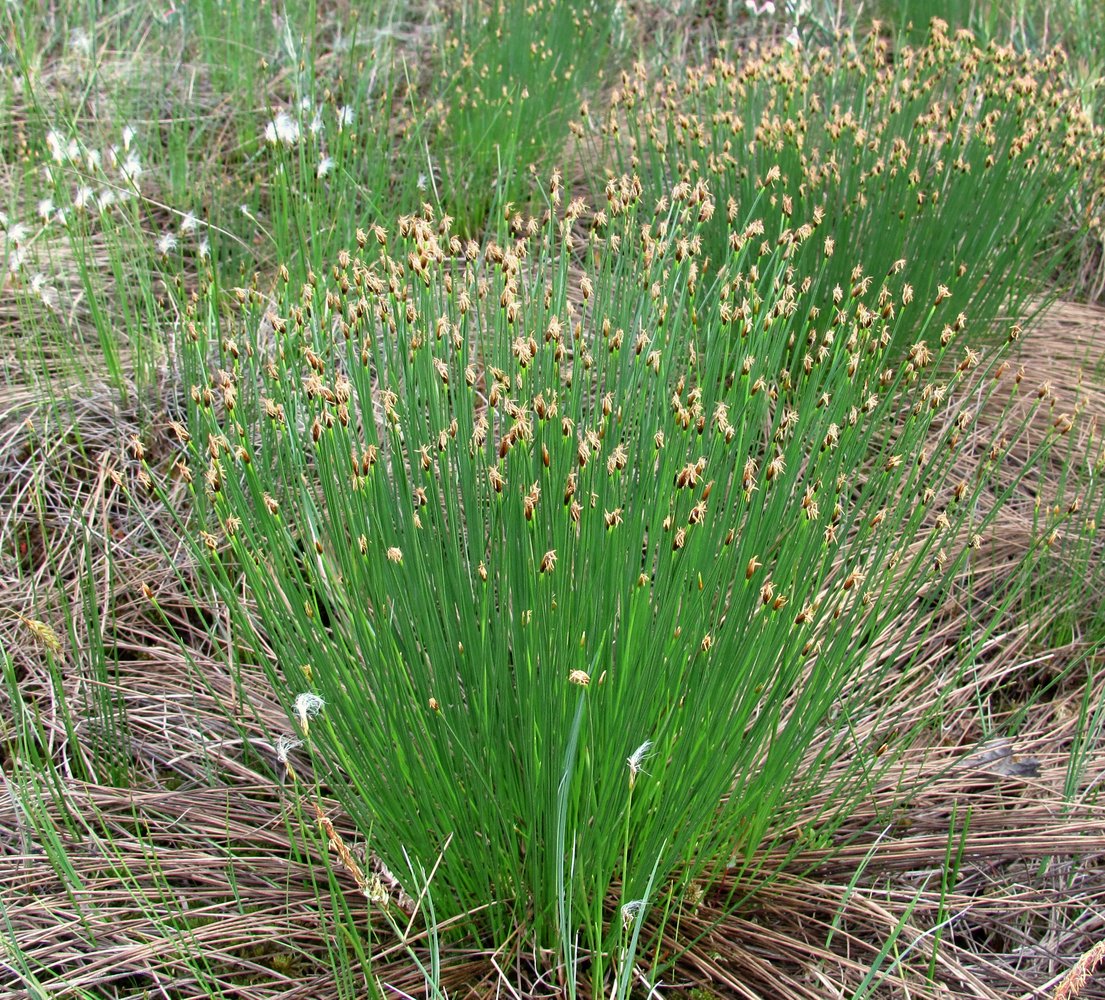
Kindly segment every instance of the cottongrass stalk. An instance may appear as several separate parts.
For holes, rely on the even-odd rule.
[[[312,691],[325,702],[309,733],[329,783],[391,870],[440,857],[434,900],[439,919],[468,918],[466,934],[492,948],[521,932],[538,953],[590,960],[589,977],[601,988],[623,933],[619,905],[659,893],[669,914],[720,876],[771,881],[760,847],[777,843],[826,775],[836,776],[816,833],[824,844],[894,755],[830,768],[854,749],[851,724],[914,657],[903,617],[917,618],[919,634],[1024,473],[1006,465],[1009,442],[995,437],[977,474],[959,482],[955,462],[982,432],[981,402],[1019,389],[994,353],[968,345],[970,324],[944,287],[918,301],[905,265],[870,275],[855,265],[846,289],[798,267],[804,245],[824,243],[819,214],[770,242],[758,217],[734,218],[724,258],[705,258],[702,231],[716,213],[708,180],[682,185],[653,213],[643,206],[638,178],[612,178],[601,211],[575,200],[540,219],[518,219],[511,240],[482,247],[459,239],[433,209],[358,233],[357,244],[297,285],[281,279],[264,295],[256,282],[232,292],[233,316],[203,294],[185,307],[182,332],[191,389],[188,438],[175,465],[204,521],[181,529],[245,643],[273,650],[273,681],[286,691]],[[1054,427],[1028,456],[1031,467],[1070,431]],[[1068,522],[1048,509],[1036,529],[1045,535]],[[908,328],[912,348],[895,350]]]
[[[150,219],[165,208],[153,201],[145,148],[148,138],[129,126],[100,122],[79,124],[47,111],[36,102],[43,96],[32,90],[29,97],[36,140],[29,154],[28,181],[50,195],[38,200],[32,240],[11,240],[12,232],[31,231],[28,223],[7,219],[8,281],[22,291],[22,325],[26,333],[16,350],[25,375],[34,371],[49,394],[61,396],[76,378],[83,381],[82,392],[89,392],[89,371],[107,380],[125,409],[135,397],[147,406],[170,379],[165,367],[168,349],[159,336],[164,324],[165,282],[178,279],[183,259],[203,259],[207,232],[194,217],[179,213],[170,229]]]

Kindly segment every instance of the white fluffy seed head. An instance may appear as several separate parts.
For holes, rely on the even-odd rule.
[[[642,766],[644,762],[649,756],[654,743],[650,740],[646,740],[633,751],[626,761],[630,774],[629,780],[631,789],[633,788],[638,774],[642,772]]]
[[[629,901],[622,905],[620,912],[623,925],[627,930],[637,918],[643,909],[645,904],[645,900],[640,899]]]
[[[303,745],[303,741],[295,737],[288,734],[282,734],[277,739],[275,745],[276,754],[278,762],[285,765],[288,763],[289,754]]]
[[[324,700],[319,696],[311,692],[303,692],[296,696],[293,706],[293,711],[305,735],[309,730],[309,719],[318,715],[325,705]]]

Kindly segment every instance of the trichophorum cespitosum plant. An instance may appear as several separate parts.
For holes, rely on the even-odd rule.
[[[784,238],[794,219],[806,220],[817,210],[826,215],[825,235],[846,251],[816,269],[828,283],[848,287],[851,268],[878,275],[894,260],[908,260],[917,296],[928,302],[942,283],[969,312],[976,329],[1023,312],[1065,262],[1075,237],[1066,226],[1074,204],[1083,206],[1074,226],[1085,228],[1101,210],[1102,172],[1101,145],[1077,95],[1065,89],[1062,50],[1039,57],[994,44],[982,48],[967,31],[949,35],[946,23],[936,19],[925,46],[891,48],[876,24],[858,50],[847,43],[803,56],[782,45],[735,60],[720,58],[678,77],[650,74],[643,67],[623,75],[606,108],[572,125],[585,157],[598,155],[640,175],[648,203],[667,197],[674,186],[705,178],[722,213],[702,231],[707,255],[721,260],[735,213],[743,218],[761,191],[776,211],[763,214],[768,239]],[[799,270],[811,269],[821,245],[809,242],[794,260]]]
[[[560,175],[551,177],[542,217],[514,216],[509,238],[482,246],[458,239],[428,205],[389,231],[377,224],[299,288],[285,279],[232,290],[225,310],[211,285],[190,303],[182,339],[193,389],[176,472],[188,479],[202,521],[185,529],[206,574],[228,606],[241,647],[273,651],[272,671],[316,766],[392,873],[415,884],[429,871],[435,919],[475,913],[464,926],[489,947],[517,933],[572,962],[586,955],[594,982],[622,974],[648,914],[671,916],[721,873],[757,871],[757,850],[787,827],[830,759],[856,750],[852,723],[910,658],[900,619],[916,615],[919,633],[955,572],[966,565],[1021,472],[1002,465],[1012,437],[994,439],[969,480],[956,478],[957,456],[978,446],[984,403],[1021,383],[941,284],[919,299],[907,263],[891,258],[877,273],[853,263],[844,286],[828,278],[850,250],[826,231],[822,210],[800,222],[760,192],[746,214],[720,212],[724,251],[708,257],[704,237],[720,230],[711,178],[679,183],[654,211],[634,174],[610,179],[600,208],[562,200]],[[834,799],[844,803],[882,766],[865,753]],[[1039,456],[1070,428],[1062,424],[1035,445]],[[1042,537],[1073,513],[1041,517]],[[824,815],[826,838],[842,814]]]

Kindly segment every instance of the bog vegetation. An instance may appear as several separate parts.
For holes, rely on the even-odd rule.
[[[451,7],[207,3],[110,9],[10,3],[4,14],[4,374],[2,433],[4,640],[2,967],[36,997],[551,996],[783,996],[1092,995],[1093,925],[1102,902],[1100,774],[1102,598],[1102,346],[1054,324],[1055,299],[1100,295],[1105,163],[1085,8],[1053,22],[1044,5],[930,4],[879,21],[810,4],[461,3]]]

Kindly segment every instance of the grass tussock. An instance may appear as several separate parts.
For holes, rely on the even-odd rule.
[[[832,247],[842,250],[817,269],[827,283],[852,288],[851,269],[870,275],[895,260],[926,264],[913,280],[920,299],[928,299],[942,283],[980,326],[1024,307],[1036,281],[1049,282],[1067,250],[1063,234],[1070,191],[1092,191],[1101,181],[1101,162],[1090,135],[1093,127],[1064,83],[1062,52],[1022,56],[1011,47],[981,46],[968,32],[951,33],[945,23],[935,20],[929,39],[917,48],[893,48],[874,27],[859,48],[826,47],[806,56],[783,44],[732,59],[719,57],[678,79],[625,72],[607,107],[577,132],[584,142],[607,143],[615,160],[642,175],[649,202],[704,178],[720,210],[703,234],[706,254],[717,261],[725,255],[728,222],[760,205],[768,239],[782,241],[814,217],[822,217]],[[796,251],[795,266],[802,271],[823,248],[809,240]],[[1017,199],[1000,196],[1011,188],[1022,193]],[[1098,210],[1087,205],[1087,221]]]

